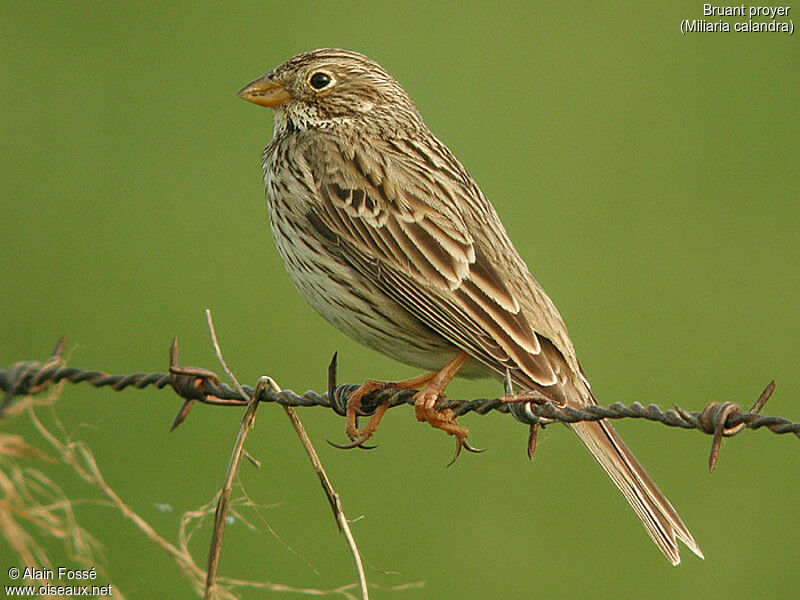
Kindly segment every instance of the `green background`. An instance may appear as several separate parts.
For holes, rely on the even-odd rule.
[[[614,3],[446,4],[264,2],[163,5],[5,2],[0,10],[3,85],[0,89],[0,325],[0,365],[47,356],[59,335],[70,335],[70,364],[114,372],[164,371],[171,336],[180,335],[183,362],[219,370],[208,340],[203,309],[212,308],[227,361],[242,381],[252,383],[263,373],[294,390],[323,389],[329,356],[339,350],[341,381],[412,376],[415,371],[358,346],[316,316],[294,291],[269,236],[259,155],[272,133],[271,113],[235,98],[239,87],[300,51],[330,45],[362,51],[382,63],[408,90],[432,129],[459,157],[497,208],[519,250],[561,310],[598,399],[700,408],[713,400],[731,400],[748,407],[771,377],[779,386],[765,412],[800,420],[800,307],[800,147],[798,37],[784,34],[679,34],[681,19],[701,18],[702,3]],[[462,419],[485,454],[465,456],[447,470],[453,440],[415,422],[410,407],[391,412],[375,438],[380,447],[372,452],[334,450],[324,440],[344,441],[344,420],[318,408],[300,412],[351,518],[371,582],[386,587],[422,581],[426,586],[402,591],[373,590],[373,598],[795,597],[800,556],[800,446],[797,439],[752,431],[725,443],[717,472],[707,473],[708,437],[644,422],[622,421],[618,428],[689,525],[708,558],[702,562],[683,549],[684,564],[673,569],[654,547],[631,510],[574,437],[559,426],[546,429],[533,464],[525,457],[526,428],[500,415]],[[181,402],[167,391],[100,391],[68,385],[56,407],[68,435],[89,443],[110,485],[164,535],[175,542],[180,514],[207,502],[220,487],[241,414],[236,410],[198,406],[175,433],[167,429]],[[280,540],[264,529],[254,533],[237,521],[227,529],[221,575],[327,589],[355,581],[351,560],[302,449],[278,407],[263,406],[246,448],[263,463],[261,471],[243,464],[241,481]],[[191,597],[191,588],[173,562],[109,507],[83,504],[77,515],[105,547],[99,563],[128,598]],[[501,391],[496,383],[457,381],[449,391],[456,398],[495,396]],[[50,470],[74,498],[98,497],[64,470]],[[24,417],[2,428],[43,445]],[[205,564],[207,525],[192,542],[199,565]],[[0,583],[14,558],[1,542]],[[56,564],[67,562],[57,544],[52,544]],[[246,598],[270,597],[264,592],[244,591]]]

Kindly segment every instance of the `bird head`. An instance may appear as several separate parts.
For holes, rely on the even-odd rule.
[[[237,95],[258,105],[272,108],[276,113],[276,123],[286,121],[299,130],[317,127],[323,128],[356,123],[384,123],[401,118],[414,122],[421,121],[414,104],[398,82],[377,63],[362,54],[345,50],[328,48],[316,50],[297,55],[245,86]]]

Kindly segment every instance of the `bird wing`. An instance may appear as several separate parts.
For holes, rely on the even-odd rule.
[[[495,261],[470,232],[461,207],[483,202],[499,225],[499,221],[473,181],[442,143],[439,152],[429,153],[409,137],[382,141],[379,148],[352,139],[344,143],[334,137],[325,137],[319,143],[306,149],[306,159],[320,203],[308,217],[317,230],[343,258],[424,324],[502,375],[507,369],[543,387],[558,383],[563,359],[548,338],[533,329],[515,292],[507,285]]]

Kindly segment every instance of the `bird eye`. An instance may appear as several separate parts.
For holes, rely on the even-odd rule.
[[[332,81],[332,77],[328,74],[324,72],[316,72],[310,77],[309,82],[312,87],[317,90],[321,90],[329,86]]]

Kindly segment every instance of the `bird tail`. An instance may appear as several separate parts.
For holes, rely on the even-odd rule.
[[[676,565],[680,563],[679,548],[675,538],[680,540],[700,558],[704,558],[700,548],[678,514],[613,428],[605,421],[572,423],[570,426],[617,486],[641,520],[652,539],[672,564]]]

